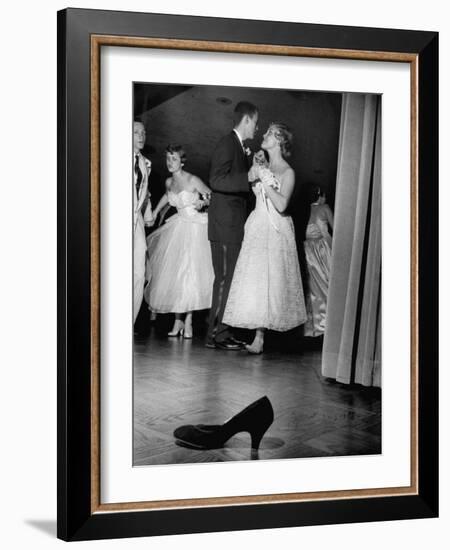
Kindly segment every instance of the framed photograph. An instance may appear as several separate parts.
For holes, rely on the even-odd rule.
[[[437,269],[438,253],[438,35],[434,32],[365,28],[76,9],[58,12],[58,538],[78,540],[434,517],[438,515]]]

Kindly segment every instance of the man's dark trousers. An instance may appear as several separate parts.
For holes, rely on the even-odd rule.
[[[211,242],[212,259],[215,276],[213,290],[213,295],[212,302],[208,324],[209,328],[207,337],[209,341],[213,339],[217,342],[221,342],[232,336],[229,326],[223,323],[222,320],[231,284],[236,263],[238,258],[241,245],[240,243],[227,243]]]
[[[207,339],[208,343],[214,340],[218,343],[225,341],[232,336],[230,328],[222,323],[223,316],[232,280],[235,267],[244,235],[244,227],[247,216],[247,211],[249,191],[248,172],[249,168],[247,159],[238,135],[233,131],[223,137],[217,145],[212,157],[209,182],[212,192],[211,200],[208,212],[208,236],[211,246],[213,267],[215,276]]]

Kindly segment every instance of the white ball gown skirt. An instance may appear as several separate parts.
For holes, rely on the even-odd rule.
[[[198,212],[192,205],[198,194],[187,191],[176,194],[169,193],[169,202],[178,209],[178,213],[168,219],[166,223],[147,237],[148,256],[146,277],[148,281],[144,294],[150,310],[157,313],[181,313],[197,310],[209,309],[211,305],[214,276],[210,244],[207,235],[207,214]]]
[[[270,201],[264,202],[260,193],[258,193],[255,208],[246,221],[244,239],[235,269],[227,303],[222,321],[230,326],[250,329],[265,328],[277,331],[287,331],[304,323],[306,319],[305,303],[292,218],[279,214]]]

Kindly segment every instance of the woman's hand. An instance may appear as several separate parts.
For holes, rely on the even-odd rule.
[[[210,202],[210,193],[202,193],[204,194],[200,194],[200,196],[196,201],[194,205],[196,209],[197,210],[201,210],[204,206],[209,206]]]
[[[144,221],[146,227],[152,227],[155,223],[157,214],[156,211],[152,211],[151,216],[152,217]]]
[[[209,206],[211,197],[211,193],[202,193],[201,196],[205,206]]]
[[[259,180],[259,176],[257,174],[257,165],[253,164],[250,169],[248,173],[248,179],[252,184]]]

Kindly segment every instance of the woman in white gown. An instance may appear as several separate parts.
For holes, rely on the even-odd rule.
[[[160,227],[147,237],[147,249],[148,253],[146,277],[148,281],[144,295],[151,311],[157,313],[175,313],[175,322],[169,336],[181,335],[185,338],[192,338],[192,311],[210,309],[214,276],[210,246],[207,234],[207,214],[198,210],[209,201],[210,190],[199,178],[182,169],[187,157],[180,145],[169,145],[166,150],[166,163],[171,176],[166,181],[166,192],[153,212],[153,221],[168,203],[177,208],[177,214],[173,215]]]
[[[256,205],[246,222],[244,237],[234,274],[223,319],[224,323],[236,327],[256,329],[255,337],[251,345],[246,346],[249,353],[259,353],[263,352],[265,329],[280,331],[286,331],[305,323],[306,316],[303,290],[292,219],[285,212],[295,186],[295,173],[285,159],[289,156],[292,146],[292,133],[285,124],[272,122],[264,136],[261,148],[268,153],[270,163],[257,163],[261,157],[256,155],[249,176],[256,198]]]
[[[309,277],[309,289],[307,293],[307,319],[304,332],[305,336],[314,337],[323,335],[325,331],[326,321],[327,300],[330,274],[331,256],[331,247],[332,239],[328,228],[333,228],[333,215],[330,208],[326,203],[326,196],[320,187],[315,187],[312,191],[310,218],[306,230],[306,238],[304,245]]]

